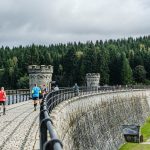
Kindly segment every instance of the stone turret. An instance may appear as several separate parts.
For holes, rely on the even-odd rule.
[[[28,66],[29,79],[29,82],[30,92],[33,87],[35,83],[36,84],[40,87],[43,88],[47,88],[48,92],[51,88],[52,75],[53,71],[53,66],[49,65],[48,66],[44,65],[32,65]]]
[[[87,87],[98,87],[99,85],[100,78],[100,74],[98,73],[87,73],[86,76],[87,83]]]

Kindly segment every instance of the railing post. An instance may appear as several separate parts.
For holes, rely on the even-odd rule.
[[[10,105],[10,92],[9,90],[7,96],[8,94],[8,105]]]
[[[19,102],[21,102],[21,97],[22,99],[21,93],[21,89],[19,92]]]
[[[23,103],[24,101],[24,91],[22,91],[23,99]]]
[[[15,91],[13,89],[12,91],[12,104],[14,104],[15,95]]]
[[[29,100],[29,91],[27,89],[26,94],[26,101]]]
[[[18,93],[16,89],[16,102],[14,103],[17,103],[18,99],[18,94],[17,96]]]
[[[25,101],[27,101],[27,89],[25,92]]]

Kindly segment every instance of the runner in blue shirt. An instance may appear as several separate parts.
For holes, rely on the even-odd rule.
[[[38,99],[39,101],[39,95],[41,92],[41,90],[37,85],[36,83],[32,90],[32,98],[34,102],[34,111],[36,111],[37,101]]]

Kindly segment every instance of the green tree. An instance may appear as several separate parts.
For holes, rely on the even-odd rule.
[[[82,86],[85,82],[85,77],[86,73],[101,73],[101,84],[109,84],[113,85],[120,84],[129,84],[133,82],[133,79],[130,78],[133,70],[134,74],[134,79],[137,82],[145,83],[149,84],[150,76],[150,36],[143,36],[135,39],[131,37],[127,39],[123,39],[100,41],[97,40],[95,43],[89,41],[85,43],[78,42],[63,44],[52,44],[48,46],[43,45],[39,45],[31,44],[33,45],[15,47],[11,48],[2,46],[0,49],[0,70],[2,70],[0,77],[1,85],[11,89],[20,87],[20,85],[15,83],[28,73],[27,67],[32,64],[39,65],[49,65],[49,64],[54,66],[53,80],[57,79],[61,77],[61,86],[72,86],[76,82],[80,83]],[[140,69],[134,69],[139,65],[144,67],[143,71],[140,71]],[[131,63],[129,67],[128,61]],[[125,57],[122,54],[124,53]]]
[[[134,78],[137,83],[141,83],[145,81],[146,77],[146,71],[144,67],[144,66],[139,65],[135,67],[134,72]]]
[[[132,70],[129,64],[129,62],[127,58],[126,57],[125,53],[124,52],[121,56],[122,63],[121,72],[121,83],[124,85],[133,83],[132,82]]]
[[[26,73],[23,77],[20,77],[20,79],[18,79],[17,83],[17,87],[21,89],[24,89],[29,88],[29,77]]]
[[[105,84],[109,84],[109,61],[110,57],[109,59],[109,54],[107,49],[101,49],[103,50],[99,51],[97,58],[98,66],[98,72],[99,72],[101,77],[100,78],[100,84],[104,85]]]
[[[75,81],[76,73],[75,71],[77,63],[76,62],[76,52],[74,47],[71,47],[66,54],[64,58],[64,66],[63,64],[64,72],[64,80],[66,81],[63,83],[67,86],[71,86],[77,81]]]
[[[110,54],[111,59],[109,64],[110,74],[110,84],[113,85],[121,84],[121,58],[120,53],[117,52],[115,56],[114,54],[114,56]]]
[[[95,48],[93,46],[92,48],[90,47],[88,48],[87,49],[87,50],[85,54],[84,59],[85,73],[97,73],[98,71],[98,70],[97,67],[98,69],[97,64],[97,52]]]

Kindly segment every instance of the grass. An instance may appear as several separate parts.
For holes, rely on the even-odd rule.
[[[146,140],[150,139],[150,116],[142,127],[141,130],[141,134],[143,135],[144,139],[145,142]]]
[[[127,143],[123,145],[119,150],[150,150],[150,145],[148,144],[143,144],[131,143]]]
[[[127,143],[123,145],[119,150],[150,150],[150,144],[145,144],[131,143]],[[150,116],[145,123],[141,128],[141,134],[142,134],[144,138],[144,142],[148,140],[149,138],[150,140]]]

